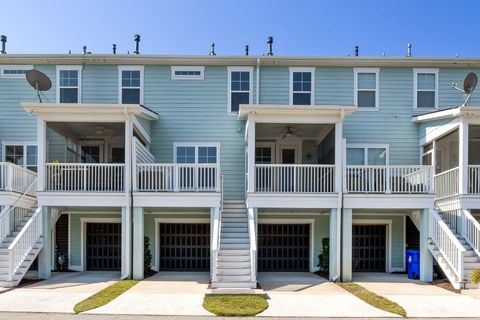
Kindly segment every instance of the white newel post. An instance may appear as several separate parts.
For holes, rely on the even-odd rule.
[[[43,246],[38,256],[38,279],[51,279],[52,261],[52,243],[51,220],[51,208],[43,206],[42,211],[43,209],[42,222],[42,226]]]
[[[429,220],[430,210],[434,210],[427,208],[420,211],[420,273],[420,280],[426,282],[431,282],[433,279],[433,260],[432,256],[428,247],[429,243]]]
[[[343,119],[340,119],[335,125],[335,192],[342,192],[343,187],[342,182],[343,169],[344,155],[343,130]]]
[[[468,193],[468,138],[469,140],[468,131],[468,123],[462,122],[459,127],[459,194],[464,194]]]
[[[142,207],[134,207],[133,210],[133,279],[140,280],[144,278],[144,212]],[[154,241],[154,239],[149,239],[151,245]],[[152,249],[152,247],[149,248]]]
[[[342,281],[345,282],[352,281],[352,230],[353,218],[352,209],[345,208],[343,210],[343,214],[342,218],[343,222],[342,227],[342,232],[343,236],[342,243],[343,248],[342,253]]]
[[[256,123],[254,119],[249,119],[247,124],[248,128],[247,137],[247,144],[248,166],[248,183],[247,192],[251,193],[255,192],[255,135],[255,131]]]
[[[45,174],[46,152],[46,122],[42,119],[38,118],[37,121],[37,191],[43,191],[45,186]]]

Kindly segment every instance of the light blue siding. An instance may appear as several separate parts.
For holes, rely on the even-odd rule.
[[[119,86],[118,79],[118,67],[115,65],[84,65],[82,72],[83,81],[82,88],[82,103],[118,103],[118,90]]]
[[[280,104],[287,105],[289,102],[289,67],[260,67],[260,104]]]
[[[339,67],[337,68],[333,67],[329,68],[324,67],[320,68],[316,68],[315,83],[315,105],[353,105],[354,97],[353,91],[354,87],[353,74],[353,68]]]

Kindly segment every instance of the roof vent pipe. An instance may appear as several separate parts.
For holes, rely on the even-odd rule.
[[[359,46],[355,46],[355,56],[358,57],[359,55]]]
[[[410,44],[407,44],[407,57],[411,57],[412,55],[412,44],[408,43]]]
[[[269,56],[273,56],[272,46],[273,44],[273,37],[270,36],[269,38],[268,36],[267,43],[269,47],[269,52],[266,54]]]
[[[138,54],[140,53],[139,50],[140,35],[139,34],[135,34],[134,37],[135,45],[135,49],[134,54]]]
[[[87,54],[87,46],[84,45],[83,48],[83,54]]]
[[[113,44],[112,47],[113,54],[116,54],[116,44]]]
[[[249,54],[249,45],[245,45],[245,55],[248,56]]]
[[[7,36],[3,35],[1,35],[0,38],[1,44],[2,42],[1,46],[1,50],[0,53],[2,54],[6,54],[7,52],[6,53],[6,48]]]
[[[211,45],[211,49],[209,53],[210,56],[214,56],[216,55],[215,50],[215,43],[212,43]]]

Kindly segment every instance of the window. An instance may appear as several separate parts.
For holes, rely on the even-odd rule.
[[[174,144],[174,157],[176,163],[189,163],[208,164],[212,164],[219,163],[219,151],[220,143],[182,143],[180,144]]]
[[[388,145],[358,145],[355,144],[347,146],[347,165],[387,165],[389,162],[388,154],[389,150]]]
[[[374,111],[379,109],[379,68],[354,68],[354,103],[359,109],[364,110],[370,110]]]
[[[274,158],[275,142],[258,142],[256,143],[255,154],[255,163],[260,164],[269,164],[274,162]]]
[[[414,109],[438,109],[438,69],[414,69]]]
[[[6,144],[4,147],[5,162],[10,162],[36,172],[37,170],[37,146],[28,144],[15,144]]]
[[[62,103],[81,103],[81,78],[82,66],[57,66],[57,102]]]
[[[433,163],[433,142],[423,146],[422,159],[422,164],[425,165],[432,165]]]
[[[143,82],[144,66],[119,66],[119,103],[128,104],[143,104]]]
[[[235,113],[239,111],[239,104],[252,104],[253,68],[254,67],[228,67],[228,109],[229,113]]]
[[[0,78],[19,79],[24,79],[25,77],[26,72],[34,68],[33,67],[32,65],[3,65],[5,66],[0,66]]]
[[[315,68],[290,68],[290,98],[289,105],[314,105],[314,82]]]
[[[171,78],[174,80],[203,80],[204,78],[204,66],[171,66]]]
[[[100,147],[98,146],[82,146],[81,149],[81,162],[84,163],[100,163]]]

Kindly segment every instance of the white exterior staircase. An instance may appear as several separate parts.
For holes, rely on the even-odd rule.
[[[1,237],[0,246],[0,287],[13,287],[18,285],[25,275],[43,246],[42,227],[42,208],[32,208],[28,210],[23,209],[6,207],[0,214]]]
[[[250,230],[248,213],[244,201],[225,201],[221,215],[219,230],[219,248],[214,265],[214,274],[212,284],[213,289],[219,293],[223,292],[238,293],[247,292],[251,289],[256,289],[255,270],[252,266],[256,263],[252,258],[256,253],[256,248],[252,253],[251,232],[254,230]]]
[[[480,268],[480,263],[479,250],[475,250],[472,246],[469,240],[470,236],[464,237],[465,233],[465,228],[468,228],[468,218],[474,219],[468,211],[456,210],[445,212],[437,212],[432,210],[430,216],[429,249],[435,259],[449,280],[456,289],[475,288],[479,286],[470,283],[470,275],[473,270]],[[480,226],[475,219],[476,224],[475,233],[477,239],[480,234]],[[457,224],[461,219],[462,225],[457,228]]]

